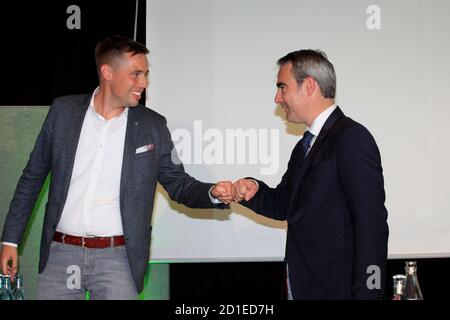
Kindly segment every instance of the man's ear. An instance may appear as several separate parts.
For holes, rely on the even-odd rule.
[[[106,80],[111,80],[113,75],[113,71],[111,66],[107,64],[103,64],[100,68],[100,72],[102,77]]]
[[[304,88],[304,89],[306,92],[306,96],[311,97],[319,87],[315,79],[309,76],[310,77],[305,78],[303,82]]]

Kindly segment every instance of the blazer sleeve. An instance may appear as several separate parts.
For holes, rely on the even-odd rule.
[[[18,182],[5,222],[1,239],[2,241],[20,244],[28,222],[40,191],[51,168],[52,141],[53,133],[53,127],[55,115],[54,106],[50,108],[27,163]]]
[[[352,292],[354,299],[377,299],[382,293],[385,281],[386,271],[388,234],[387,211],[384,204],[385,200],[385,195],[380,153],[373,137],[364,127],[360,126],[352,129],[343,139],[338,158],[339,177],[342,184],[354,225],[354,247],[353,282]]]
[[[197,180],[185,172],[184,167],[173,144],[170,133],[167,127],[167,123],[165,118],[163,118],[163,123],[161,127],[161,149],[158,181],[163,186],[168,193],[171,199],[192,208],[217,208],[222,209],[229,208],[229,205],[225,205],[224,203],[213,204],[209,196],[209,191],[214,184],[210,183],[204,183]]]
[[[258,181],[259,187],[258,191],[250,201],[242,201],[239,203],[257,213],[276,220],[281,220],[283,221],[287,219],[287,212],[290,199],[290,194],[292,187],[292,183],[291,181],[297,166],[300,149],[299,150],[300,145],[298,142],[292,153],[289,161],[287,170],[283,175],[281,182],[274,188],[270,187],[262,181],[254,179]]]

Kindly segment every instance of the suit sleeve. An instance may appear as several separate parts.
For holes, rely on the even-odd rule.
[[[339,176],[342,184],[354,225],[354,250],[353,283],[352,291],[354,299],[377,299],[382,293],[385,281],[387,257],[388,228],[387,221],[387,211],[384,205],[385,199],[384,184],[382,172],[381,160],[378,148],[372,136],[365,128],[357,127],[358,128],[349,132],[340,149],[338,159]],[[377,274],[376,270],[382,271]]]
[[[286,220],[289,201],[290,197],[289,197],[291,186],[290,180],[294,172],[297,161],[297,157],[299,153],[299,144],[297,144],[292,153],[288,165],[288,169],[284,174],[281,181],[275,189],[270,187],[262,181],[256,179],[259,184],[259,189],[255,196],[249,201],[243,201],[239,203],[257,213],[276,220]]]
[[[54,116],[54,109],[52,106],[47,115],[25,168],[24,169],[18,183],[6,217],[1,240],[2,241],[20,244],[28,222],[40,191],[51,168],[51,161],[52,143]]]
[[[209,191],[214,184],[210,183],[204,183],[197,180],[185,172],[184,167],[173,144],[170,133],[167,127],[165,118],[161,130],[162,139],[161,142],[161,149],[159,173],[158,180],[168,193],[171,199],[192,208],[215,208],[224,209],[230,207],[222,203],[214,204],[209,197]]]

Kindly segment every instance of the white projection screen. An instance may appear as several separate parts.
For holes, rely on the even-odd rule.
[[[337,74],[337,103],[346,114],[366,126],[373,134],[381,151],[390,228],[389,258],[450,256],[450,94],[450,0],[391,0],[381,1],[347,0],[343,1],[327,0],[308,1],[296,0],[147,0],[147,44],[150,50],[150,82],[147,105],[166,116],[173,139],[188,172],[201,181],[235,180],[241,177],[253,176],[274,187],[278,184],[285,170],[292,150],[305,128],[287,123],[273,98],[276,90],[277,59],[291,51],[307,48],[322,49],[334,64]],[[160,187],[155,206],[151,255],[152,261],[275,261],[283,259],[287,223],[271,220],[257,215],[237,204],[233,204],[230,211],[190,209],[169,200],[165,191]]]

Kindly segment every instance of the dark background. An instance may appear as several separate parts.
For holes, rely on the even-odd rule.
[[[282,300],[285,263],[279,262],[254,262],[238,263],[179,263],[170,265],[170,298],[176,300],[228,300],[232,299],[243,300],[253,299],[258,300]],[[450,279],[447,275],[450,271],[450,258],[429,258],[427,259],[408,259],[417,261],[418,265],[417,273],[420,286],[425,300],[450,299]],[[396,274],[405,274],[404,266],[406,259],[389,259],[388,264],[384,300],[390,300],[392,293],[392,276]]]
[[[0,106],[49,106],[55,97],[63,95],[93,92],[98,83],[94,57],[95,44],[103,38],[115,34],[133,38],[135,17],[136,1],[128,0],[107,1],[103,0],[88,1],[74,0],[60,0],[56,1],[3,1],[0,5],[1,59],[2,93],[0,97]],[[139,0],[137,35],[136,40],[145,44],[146,36],[145,31],[146,1]],[[69,30],[66,25],[66,20],[73,14],[65,12],[70,5],[78,5],[81,10],[81,29]]]

